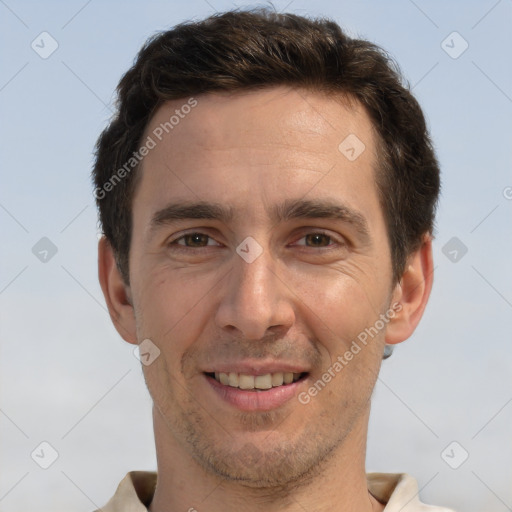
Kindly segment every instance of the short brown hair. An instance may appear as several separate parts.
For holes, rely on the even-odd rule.
[[[396,283],[402,275],[408,255],[419,247],[425,234],[432,233],[440,182],[438,165],[421,108],[402,79],[398,66],[381,48],[367,41],[348,37],[336,23],[327,19],[311,19],[291,14],[280,14],[264,8],[255,10],[231,11],[214,15],[202,21],[182,23],[149,39],[139,53],[134,64],[122,78],[118,86],[117,112],[98,140],[93,175],[102,228],[115,253],[118,266],[125,282],[129,283],[128,266],[132,224],[132,202],[138,166],[113,183],[116,174],[137,153],[145,128],[163,102],[215,91],[234,91],[284,85],[354,98],[364,106],[378,135],[379,167],[376,177],[381,204],[387,225],[392,259],[393,278]]]

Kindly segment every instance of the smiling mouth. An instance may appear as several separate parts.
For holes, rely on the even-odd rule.
[[[303,379],[307,377],[308,373],[306,372],[301,373],[283,372],[270,373],[262,375],[252,375],[232,372],[228,373],[218,372],[213,373],[206,373],[207,376],[224,385],[248,391],[262,391],[278,387],[286,386]]]

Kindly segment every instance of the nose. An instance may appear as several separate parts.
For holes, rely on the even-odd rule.
[[[269,335],[285,334],[293,324],[295,315],[291,299],[293,295],[279,274],[268,250],[264,250],[258,258],[249,263],[235,253],[232,271],[228,274],[221,284],[222,292],[220,303],[215,316],[216,326],[249,340],[258,340]]]

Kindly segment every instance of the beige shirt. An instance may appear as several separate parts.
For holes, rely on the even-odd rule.
[[[412,476],[404,473],[397,474],[385,473],[367,473],[368,488],[372,495],[386,505],[384,512],[455,512],[451,509],[426,505],[420,502],[418,495],[418,484]],[[157,478],[157,472],[133,471],[128,473],[120,483],[115,494],[101,510],[96,512],[146,512],[154,494]]]

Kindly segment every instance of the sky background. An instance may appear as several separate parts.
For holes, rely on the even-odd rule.
[[[181,22],[231,8],[259,4],[218,0],[111,2],[90,1],[44,2],[0,0],[0,127],[1,157],[0,222],[2,236],[0,274],[0,456],[0,512],[90,511],[105,504],[127,471],[156,469],[151,417],[151,402],[133,346],[123,342],[111,324],[97,280],[96,255],[98,228],[90,175],[94,142],[110,117],[115,87],[148,36]],[[512,58],[512,1],[416,1],[275,0],[276,10],[332,17],[353,36],[364,37],[384,47],[398,61],[426,114],[441,165],[443,186],[434,247],[435,283],[429,306],[417,332],[385,361],[374,393],[368,443],[367,471],[406,472],[418,479],[422,501],[470,512],[512,510],[512,265]],[[39,260],[47,249],[46,261]]]

